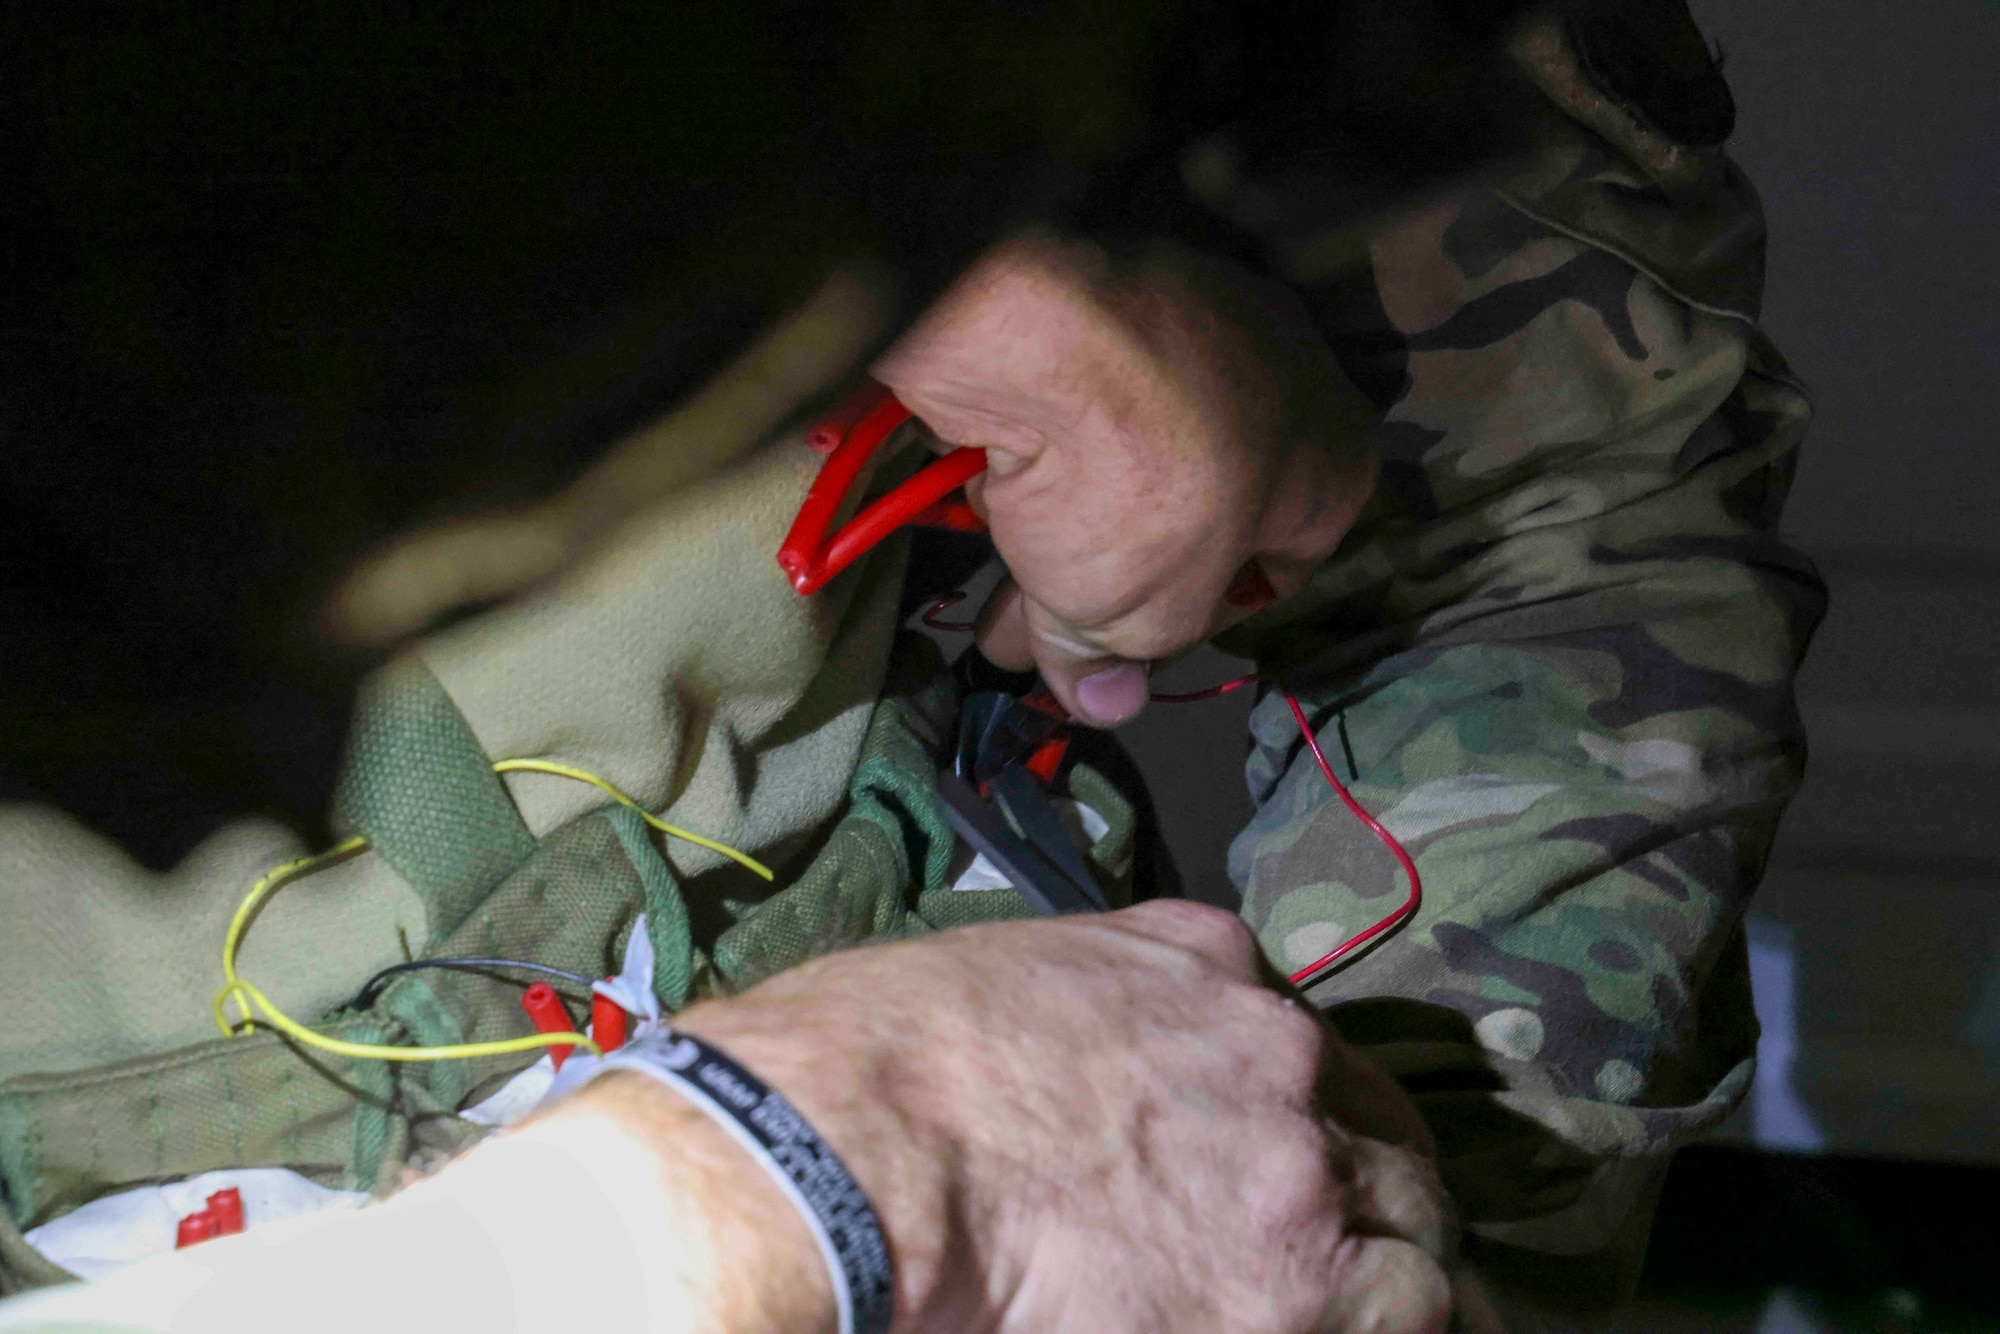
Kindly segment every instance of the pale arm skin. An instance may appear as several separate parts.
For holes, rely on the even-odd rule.
[[[1158,902],[1102,917],[996,924],[831,956],[788,972],[734,999],[690,1008],[681,1024],[726,1049],[795,1103],[849,1165],[881,1213],[897,1266],[896,1331],[1075,1331],[1135,1334],[1441,1330],[1453,1298],[1440,1262],[1448,1229],[1419,1118],[1393,1085],[1340,1046],[1308,1008],[1293,1007],[1259,982],[1254,941],[1234,916],[1187,902]],[[746,1152],[676,1095],[639,1075],[611,1075],[381,1206],[339,1218],[259,1229],[140,1266],[99,1286],[89,1315],[123,1299],[136,1328],[258,1332],[270,1329],[698,1331],[702,1334],[827,1334],[835,1328],[831,1285],[802,1220]],[[29,1308],[0,1307],[0,1329],[33,1328]]]

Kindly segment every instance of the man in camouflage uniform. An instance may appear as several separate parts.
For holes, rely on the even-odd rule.
[[[1382,486],[1360,525],[1305,590],[1223,640],[1298,691],[1338,772],[1407,847],[1423,874],[1424,906],[1407,928],[1307,993],[1412,1091],[1438,1138],[1442,1173],[1468,1227],[1468,1251],[1491,1269],[1583,1301],[1615,1294],[1635,1277],[1657,1183],[1674,1148],[1716,1127],[1748,1089],[1756,1041],[1741,917],[1804,759],[1791,678],[1825,603],[1821,581],[1775,530],[1808,411],[1804,394],[1756,325],[1763,241],[1757,202],[1709,125],[1652,124],[1584,78],[1574,33],[1547,18],[1524,29],[1511,53],[1554,107],[1532,160],[1497,182],[1444,199],[1372,241],[1372,282],[1344,288],[1304,280],[1351,374],[1381,407]],[[1408,890],[1393,860],[1331,796],[1281,696],[1267,693],[1253,712],[1249,782],[1259,812],[1231,846],[1230,871],[1269,957],[1290,971],[1392,912]]]
[[[1526,155],[1358,237],[1315,210],[1313,151],[1219,133],[1183,158],[1185,186],[1238,257],[1299,295],[1340,365],[1304,373],[1349,395],[1380,463],[1376,489],[1334,552],[1306,576],[1271,576],[1285,596],[1217,641],[1256,662],[1267,691],[1252,714],[1248,782],[1259,812],[1231,846],[1230,872],[1269,960],[1294,974],[1397,911],[1410,890],[1390,853],[1333,797],[1279,687],[1297,694],[1341,776],[1416,858],[1425,892],[1415,919],[1345,967],[1307,977],[1308,995],[1415,1095],[1437,1137],[1444,1178],[1468,1226],[1468,1250],[1499,1281],[1584,1307],[1615,1300],[1635,1280],[1659,1179],[1674,1148],[1716,1127],[1748,1089],[1755,1043],[1741,915],[1804,757],[1790,681],[1824,601],[1816,572],[1775,533],[1808,405],[1756,323],[1764,237],[1754,193],[1720,148],[1734,115],[1727,88],[1683,5],[1574,3],[1528,18],[1506,43],[1510,64],[1540,96]],[[1005,463],[983,495],[1027,612],[987,612],[988,652],[1029,654],[1073,710],[1115,723],[1144,696],[1103,687],[1128,663],[1175,651],[1173,615],[1145,615],[1178,595],[1171,561],[1134,558],[1110,580],[1094,574],[1153,538],[1152,512],[1188,502],[1167,483],[1141,501],[1146,467],[1104,468],[1064,490],[1015,483],[1029,465]],[[1010,281],[1003,269],[882,373],[941,432],[965,380],[1006,342],[977,302]],[[1148,425],[1129,451],[1222,487],[1286,447],[1282,429],[1232,455],[1231,418],[1196,410],[1183,438],[1221,437],[1209,474],[1175,455],[1175,432]],[[1186,565],[1297,554],[1219,504],[1163,545]],[[1044,410],[1077,437],[1045,444],[973,421],[949,438],[1051,455],[1111,454],[1086,414]],[[1170,322],[1157,319],[1146,352],[1120,362],[1141,385],[1164,344],[1168,385],[1197,381],[1229,351],[1172,364]],[[1063,545],[1090,505],[1115,539]],[[1022,285],[1090,285],[1059,259]],[[1313,474],[1276,464],[1268,490],[1304,489]],[[1338,453],[1340,409],[1314,417]],[[1066,373],[1038,363],[1024,385]],[[1063,329],[1059,303],[1038,327]]]

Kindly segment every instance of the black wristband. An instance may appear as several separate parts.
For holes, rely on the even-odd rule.
[[[640,1072],[675,1090],[708,1114],[758,1160],[801,1211],[826,1260],[835,1289],[840,1334],[886,1334],[893,1314],[893,1267],[880,1221],[865,1193],[836,1154],[788,1101],[722,1052],[694,1036],[663,1029],[624,1046],[603,1059],[597,1072],[622,1069]]]

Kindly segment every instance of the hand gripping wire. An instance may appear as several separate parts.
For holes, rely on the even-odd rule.
[[[237,962],[242,941],[261,904],[287,882],[369,848],[368,839],[357,834],[323,852],[280,865],[258,879],[240,903],[225,934],[221,958],[224,983],[212,1002],[212,1018],[226,1037],[236,1036],[263,1023],[303,1045],[343,1056],[405,1062],[430,1061],[523,1053],[545,1048],[584,1048],[600,1056],[603,1050],[589,1037],[575,1031],[545,1031],[521,1038],[427,1047],[402,1047],[352,1042],[321,1034],[288,1016],[258,987],[238,973]],[[578,767],[537,759],[510,759],[494,763],[495,772],[541,772],[591,784],[619,803],[636,811],[650,824],[666,834],[728,856],[768,881],[775,875],[766,865],[737,849],[675,826],[647,811],[609,780]],[[435,965],[479,963],[558,971],[507,960],[434,960]],[[231,1025],[225,1008],[232,999],[243,1015],[238,1025]],[[371,989],[383,974],[370,981]]]

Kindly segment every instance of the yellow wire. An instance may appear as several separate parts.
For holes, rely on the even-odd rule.
[[[261,1010],[263,1019],[251,1018],[250,1023],[267,1022],[279,1031],[307,1045],[336,1054],[364,1058],[403,1061],[430,1061],[524,1052],[562,1045],[584,1048],[599,1056],[603,1050],[585,1034],[577,1032],[540,1033],[513,1039],[429,1047],[395,1047],[351,1042],[327,1037],[300,1024],[283,1013],[253,984],[239,978],[221,994],[235,997],[247,1014]]]
[[[212,1017],[225,1036],[239,1035],[225,1015],[225,1003],[234,998],[241,1013],[245,1033],[261,1021],[308,1047],[346,1056],[397,1061],[427,1061],[511,1054],[561,1046],[580,1047],[602,1056],[602,1049],[588,1037],[578,1032],[539,1033],[514,1039],[430,1047],[397,1047],[358,1043],[328,1037],[302,1025],[280,1010],[258,987],[237,975],[236,958],[243,936],[259,905],[274,891],[290,880],[369,846],[367,838],[356,835],[323,852],[280,865],[259,879],[240,903],[225,934],[221,959],[225,983],[212,1002]],[[770,881],[775,877],[767,867],[739,850],[668,824],[649,813],[609,781],[587,771],[549,761],[518,759],[495,763],[495,772],[538,771],[589,783],[638,813],[650,824],[669,835],[721,853]]]
[[[583,1047],[601,1056],[602,1050],[585,1035],[573,1032],[540,1033],[522,1038],[431,1047],[401,1047],[356,1043],[326,1036],[304,1026],[280,1010],[260,989],[237,974],[235,963],[243,935],[259,904],[274,890],[294,878],[368,846],[367,839],[356,835],[320,854],[281,865],[258,880],[236,910],[225,937],[222,959],[225,983],[212,1004],[213,1018],[226,1037],[237,1035],[225,1016],[225,1003],[233,997],[243,1013],[246,1029],[261,1021],[308,1046],[339,1055],[397,1061],[426,1061],[510,1054],[557,1046]]]
[[[225,1036],[234,1036],[234,1030],[224,1016],[224,1002],[238,990],[239,979],[235,967],[235,959],[242,937],[258,905],[271,890],[293,878],[368,846],[367,839],[357,835],[344,840],[324,852],[282,864],[268,872],[256,882],[239,905],[226,931],[222,954],[222,962],[225,984],[212,1003],[212,1015]],[[245,1019],[251,1019],[246,1006]]]
[[[557,762],[532,759],[508,759],[493,765],[495,772],[540,772],[569,778],[591,784],[621,804],[635,811],[648,823],[665,834],[719,853],[737,862],[767,881],[775,881],[774,873],[762,863],[737,849],[665,822],[646,810],[616,786],[598,775]]]

